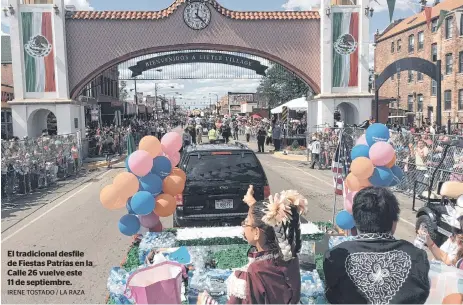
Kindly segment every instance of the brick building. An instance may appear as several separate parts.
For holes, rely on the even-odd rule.
[[[12,63],[11,50],[10,37],[6,35],[2,35],[1,38],[1,132],[2,138],[10,138],[13,134],[12,119],[11,106],[6,102],[14,100],[14,88],[13,84]]]
[[[375,35],[376,48],[375,53],[375,73],[379,74],[389,65],[399,59],[410,57],[419,57],[434,62],[440,59],[442,67],[442,123],[446,122],[450,119],[454,123],[463,121],[463,18],[461,18],[463,10],[463,0],[447,0],[432,7],[432,21],[427,27],[424,11],[393,23],[381,33]],[[386,81],[380,89],[379,96],[390,100],[389,105],[389,121],[404,124],[413,124],[420,126],[428,122],[433,123],[436,117],[436,93],[437,89],[436,82],[426,75],[415,71],[401,71]],[[450,11],[438,30],[437,27],[439,16],[441,10]],[[384,121],[385,113],[380,114]]]

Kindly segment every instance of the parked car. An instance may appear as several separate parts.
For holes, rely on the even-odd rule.
[[[184,151],[179,166],[186,172],[187,178],[183,194],[177,197],[177,207],[174,217],[174,225],[179,227],[205,225],[238,225],[246,216],[249,208],[242,200],[247,191],[250,184],[254,186],[256,200],[262,200],[270,195],[270,189],[266,175],[260,162],[253,151],[243,144],[237,143],[235,144],[208,144],[188,146]]]

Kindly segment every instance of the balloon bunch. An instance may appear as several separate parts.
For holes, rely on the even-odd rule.
[[[126,208],[128,213],[119,220],[119,229],[122,234],[129,236],[136,234],[142,226],[155,231],[162,231],[162,226],[158,217],[167,217],[173,214],[176,208],[176,196],[181,195],[185,186],[186,176],[183,170],[176,167],[180,160],[180,151],[182,144],[181,135],[175,132],[169,132],[159,141],[155,136],[144,136],[139,143],[139,149],[128,156],[125,162],[127,172],[122,172],[115,177],[112,184],[104,187],[100,193],[100,200],[104,207],[111,210]]]
[[[389,129],[383,124],[375,123],[368,127],[367,131],[357,141],[351,152],[351,161],[350,172],[345,179],[345,183],[347,187],[347,192],[345,192],[344,205],[344,210],[339,212],[336,217],[336,224],[342,229],[351,230],[355,225],[352,213],[352,206],[356,193],[367,186],[390,187],[397,185],[401,180],[403,176],[403,172],[401,168],[396,165],[396,154],[394,148],[388,142],[390,136]]]

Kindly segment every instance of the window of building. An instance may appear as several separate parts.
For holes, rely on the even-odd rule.
[[[444,110],[451,110],[451,90],[446,90],[444,93]]]
[[[397,40],[397,51],[398,53],[401,49],[401,39]]]
[[[451,53],[445,55],[445,74],[448,75],[452,73],[453,69],[453,57]]]
[[[463,36],[463,15],[460,15],[460,19],[459,34],[461,36]]]
[[[453,36],[453,16],[451,16],[445,19],[445,38],[448,39],[452,38]]]
[[[460,51],[459,54],[459,73],[463,73],[463,51]],[[463,20],[463,15],[461,19]]]
[[[408,98],[407,109],[409,112],[413,112],[414,110],[413,111],[414,106],[413,108],[414,104],[413,106],[414,100],[413,102],[413,97],[412,95],[408,95]]]
[[[417,80],[419,81],[423,81],[423,74],[421,72],[417,72]]]
[[[395,49],[395,45],[394,41],[392,42],[391,43],[391,53],[394,53]]]
[[[417,97],[417,110],[418,112],[422,112],[423,110],[423,96],[422,94],[418,94]]]
[[[410,53],[414,52],[414,47],[415,39],[414,41],[414,36],[413,34],[409,36],[408,41],[408,52]]]
[[[463,89],[460,89],[458,92],[458,110],[463,110]]]
[[[433,79],[431,79],[431,94],[432,96],[436,96],[437,94],[437,82]]]
[[[431,60],[434,62],[438,61],[437,60],[437,43],[435,43],[431,45]]]
[[[408,70],[408,81],[409,83],[413,82],[414,78],[414,75],[412,70]]]
[[[23,4],[53,4],[53,0],[24,0]]]
[[[418,50],[422,50],[424,47],[424,32],[422,31],[418,33]]]
[[[437,18],[433,20],[432,19],[431,26],[431,32],[434,33],[438,30],[437,29],[438,19]]]

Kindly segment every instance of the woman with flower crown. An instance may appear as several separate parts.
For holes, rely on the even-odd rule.
[[[249,262],[245,267],[235,270],[227,281],[228,304],[298,304],[300,300],[301,281],[298,254],[301,248],[300,214],[305,213],[308,201],[297,192],[292,190],[282,192],[268,198],[268,202],[256,201],[253,196],[253,186],[251,185],[242,201],[249,205],[248,217],[242,223],[244,237],[252,247],[248,253]],[[204,291],[198,298],[198,304],[217,304],[214,300]]]

